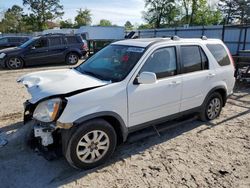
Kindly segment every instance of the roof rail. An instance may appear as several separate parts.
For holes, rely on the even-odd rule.
[[[180,37],[179,37],[175,35],[171,37],[171,40],[175,40],[176,41],[180,40]]]
[[[201,36],[201,39],[203,40],[207,40],[209,39],[205,36]]]
[[[48,34],[43,34],[43,36],[54,35],[60,35],[64,36],[66,34],[62,33],[46,33]]]

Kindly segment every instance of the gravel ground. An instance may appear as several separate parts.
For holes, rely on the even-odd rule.
[[[15,81],[18,77],[26,73],[48,69],[63,68],[66,66],[54,67],[30,68],[16,71],[0,70],[0,136],[8,138],[9,142],[6,146],[0,148],[0,187],[102,187],[212,187],[250,187],[250,86],[237,86],[234,95],[230,97],[226,106],[222,111],[221,116],[217,119],[208,123],[204,123],[197,120],[192,120],[178,125],[161,132],[159,137],[156,133],[145,138],[136,139],[132,139],[118,147],[112,158],[104,165],[98,168],[87,171],[78,171],[70,167],[63,158],[49,162],[33,151],[22,145],[21,141],[27,126],[22,126],[22,116],[23,108],[22,104],[29,96],[23,86],[17,84]]]

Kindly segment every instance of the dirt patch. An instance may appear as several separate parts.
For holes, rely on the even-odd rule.
[[[129,141],[118,147],[112,158],[104,165],[98,168],[87,171],[78,171],[71,168],[63,158],[51,162],[47,161],[41,156],[28,148],[23,146],[20,140],[24,139],[23,134],[29,128],[22,124],[22,116],[23,108],[22,103],[29,97],[24,88],[15,82],[16,78],[25,73],[35,71],[40,68],[34,68],[17,71],[0,71],[1,80],[6,80],[0,83],[0,135],[4,135],[10,140],[9,144],[0,149],[0,177],[1,187],[55,187],[59,186],[66,187],[250,187],[250,91],[249,86],[240,86],[230,98],[220,117],[214,121],[207,123],[194,120],[166,130],[158,136],[156,133],[149,137]]]

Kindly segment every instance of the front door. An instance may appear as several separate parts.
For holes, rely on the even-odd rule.
[[[48,40],[46,38],[43,38],[39,39],[33,44],[27,50],[24,54],[25,63],[28,65],[44,64],[50,62],[49,51]]]
[[[139,73],[144,72],[152,72],[156,74],[157,78],[157,82],[152,84],[141,84],[137,85],[133,83],[133,79],[128,85],[127,91],[128,93],[128,99],[129,125],[130,127],[161,118],[174,114],[178,113],[180,109],[181,92],[182,84],[182,76],[177,74],[177,68],[176,47],[165,47],[155,50],[151,55],[146,61]]]

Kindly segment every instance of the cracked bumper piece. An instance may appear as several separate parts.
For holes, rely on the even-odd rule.
[[[35,125],[34,128],[34,135],[36,138],[40,138],[41,139],[41,143],[43,146],[47,146],[54,143],[53,137],[52,134],[52,132],[55,130],[51,128],[38,125]]]

